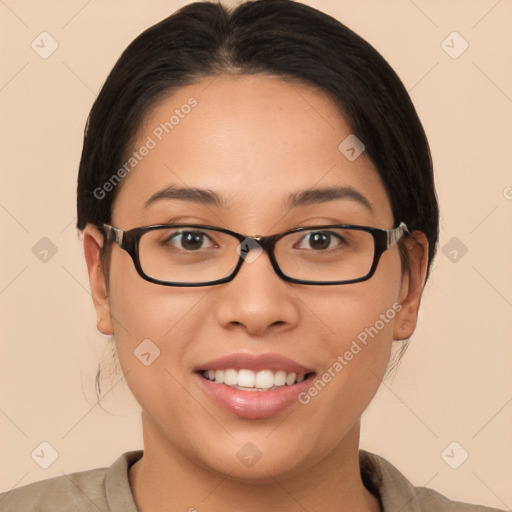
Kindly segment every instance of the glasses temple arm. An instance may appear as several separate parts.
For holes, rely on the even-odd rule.
[[[118,244],[120,246],[122,246],[124,232],[121,230],[107,224],[103,224],[103,228],[105,229],[106,233],[106,240],[109,242],[114,242]]]
[[[398,227],[387,231],[387,248],[389,248],[396,244],[403,236],[405,232],[406,233],[414,238],[407,227],[407,225],[403,222],[401,222]]]

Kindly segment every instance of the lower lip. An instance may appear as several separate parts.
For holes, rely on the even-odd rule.
[[[263,391],[244,391],[222,384],[215,383],[197,374],[199,380],[203,390],[222,408],[233,415],[243,418],[254,419],[267,418],[278,414],[284,411],[294,403],[298,403],[298,395],[309,387],[314,376],[314,373],[301,382],[290,386],[286,385],[273,390]]]

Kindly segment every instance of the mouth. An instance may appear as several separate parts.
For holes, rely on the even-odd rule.
[[[194,369],[199,385],[211,401],[222,410],[240,418],[253,419],[262,419],[278,415],[298,402],[298,395],[310,386],[317,373],[311,369],[307,368],[288,358],[274,354],[252,354],[240,353],[204,363]]]
[[[272,391],[287,386],[291,386],[298,384],[311,377],[316,373],[312,372],[304,373],[287,372],[284,370],[273,371],[269,369],[257,371],[253,371],[249,369],[241,369],[229,368],[225,370],[214,370],[212,369],[200,371],[199,374],[204,378],[216,384],[222,384],[241,391],[258,392]]]

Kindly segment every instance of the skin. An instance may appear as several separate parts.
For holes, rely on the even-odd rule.
[[[128,254],[113,244],[108,288],[98,256],[104,238],[93,225],[84,229],[84,249],[101,333],[115,335],[120,362],[128,384],[143,410],[144,457],[130,469],[130,483],[139,511],[167,510],[275,510],[380,511],[378,501],[362,484],[358,457],[360,418],[376,392],[385,373],[393,340],[409,338],[414,332],[427,265],[428,241],[419,231],[405,241],[412,266],[411,276],[403,274],[397,245],[384,253],[374,276],[366,282],[332,286],[308,286],[284,282],[273,271],[265,252],[250,264],[245,262],[234,281],[213,287],[186,288],[164,287],[142,280]],[[316,89],[261,75],[209,78],[182,88],[149,112],[138,135],[140,143],[192,95],[199,103],[127,176],[114,202],[112,225],[125,230],[179,218],[179,222],[202,223],[226,228],[249,235],[266,235],[309,224],[349,223],[390,229],[395,226],[387,193],[371,161],[363,154],[351,163],[337,148],[352,131],[332,101]],[[363,331],[396,303],[403,307],[351,362],[307,405],[295,404],[279,415],[257,420],[241,419],[219,409],[198,386],[192,368],[199,363],[236,352],[283,354],[322,375]],[[361,192],[372,205],[373,213],[354,200],[342,199],[284,211],[283,200],[291,191],[330,185],[349,185]],[[227,207],[164,199],[145,209],[144,204],[155,192],[171,185],[209,188],[224,197]],[[161,355],[147,368],[133,354],[134,349],[147,337],[160,348]],[[236,454],[248,441],[257,446],[263,456],[253,467],[245,467]]]

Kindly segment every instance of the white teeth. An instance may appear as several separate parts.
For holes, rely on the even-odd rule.
[[[254,387],[255,379],[255,375],[253,371],[243,369],[238,372],[238,385],[244,387]]]
[[[236,370],[232,369],[226,369],[224,373],[224,384],[229,385],[235,385],[235,387],[238,383],[238,373]]]
[[[286,385],[291,385],[295,383],[296,377],[296,373],[292,373],[294,372],[287,374],[286,379]]]
[[[219,383],[224,383],[224,371],[222,370],[216,370],[215,373],[215,381]]]
[[[277,386],[284,386],[286,382],[286,372],[282,370],[280,370],[275,373],[274,378],[274,385]]]
[[[302,374],[297,374],[293,372],[287,373],[283,370],[274,372],[270,370],[261,370],[257,372],[246,369],[237,370],[233,369],[228,369],[224,370],[206,370],[201,373],[205,378],[218,384],[223,384],[238,388],[252,388],[255,390],[268,390],[272,388],[292,385],[303,381],[306,375]]]
[[[255,387],[261,389],[270,389],[274,384],[274,377],[272,371],[268,370],[264,370],[257,372],[255,380]]]

